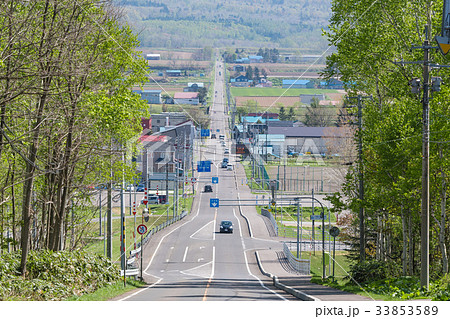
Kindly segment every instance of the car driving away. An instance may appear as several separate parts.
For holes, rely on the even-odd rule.
[[[233,226],[231,221],[228,221],[224,220],[226,221],[221,221],[220,226],[220,233],[233,233]]]

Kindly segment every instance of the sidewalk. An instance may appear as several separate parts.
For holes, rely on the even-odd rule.
[[[371,301],[371,298],[366,297],[342,291],[329,287],[316,284],[310,282],[311,276],[298,275],[289,264],[282,251],[266,250],[258,250],[255,254],[260,269],[263,274],[273,279],[273,285],[303,300],[316,301]],[[276,240],[277,239],[269,229],[270,225],[264,222],[265,217],[258,215],[254,207],[244,207],[242,213],[245,218],[252,225],[251,230],[251,237]],[[237,183],[240,199],[246,199],[255,198],[248,186]],[[240,176],[246,176],[242,165],[237,165],[236,170],[236,174]]]

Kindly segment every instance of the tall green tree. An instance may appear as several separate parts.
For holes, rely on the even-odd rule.
[[[420,236],[419,217],[420,213],[421,171],[421,143],[422,127],[421,122],[422,106],[421,95],[412,94],[408,82],[413,77],[422,78],[422,69],[418,65],[394,63],[398,61],[420,61],[424,58],[422,50],[411,50],[411,46],[423,44],[425,25],[429,25],[432,34],[438,34],[441,21],[442,1],[411,0],[375,1],[349,1],[337,0],[333,2],[329,29],[326,33],[331,44],[336,47],[336,52],[327,58],[327,76],[331,78],[338,77],[345,82],[349,95],[360,94],[373,95],[373,101],[364,103],[363,114],[363,156],[365,199],[361,203],[358,192],[358,174],[349,174],[344,190],[349,199],[348,204],[356,213],[362,204],[366,210],[366,232],[368,236],[365,249],[368,257],[388,262],[393,273],[417,274]],[[448,151],[448,130],[442,119],[449,119],[448,102],[448,89],[435,94],[431,103],[431,122],[432,142],[430,150],[431,173],[432,178],[430,187],[435,190],[431,195],[431,226],[435,231],[431,232],[430,250],[438,252],[431,256],[431,273],[448,272],[448,223],[445,212],[448,208],[446,197],[448,190],[448,168],[442,160]],[[437,54],[432,57],[436,63],[445,64],[443,57]],[[439,75],[448,83],[449,72],[442,69]],[[359,224],[355,213],[355,228]]]
[[[130,29],[120,23],[121,15],[109,2],[92,0],[75,1],[35,0],[25,2],[5,1],[0,4],[0,29],[13,31],[0,33],[0,43],[2,58],[0,73],[1,138],[0,143],[0,164],[3,168],[7,162],[11,163],[7,174],[0,174],[1,194],[6,194],[1,203],[1,220],[8,220],[8,227],[12,226],[15,238],[16,229],[20,236],[20,248],[22,252],[20,270],[24,275],[29,250],[43,248],[58,250],[67,248],[65,234],[71,229],[78,226],[69,217],[68,212],[73,203],[87,203],[86,183],[102,183],[101,176],[110,175],[98,171],[109,159],[107,149],[113,139],[115,144],[122,145],[141,130],[140,119],[145,108],[143,101],[130,90],[132,86],[145,80],[145,63],[135,50],[138,44]],[[17,205],[22,213],[22,222],[18,222],[15,213]],[[5,206],[13,208],[12,222],[9,215],[5,215]],[[2,225],[0,237],[5,233]],[[74,241],[68,248],[74,248]]]

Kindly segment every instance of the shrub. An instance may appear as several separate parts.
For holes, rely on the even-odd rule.
[[[56,252],[45,250],[31,251],[27,263],[27,272],[24,279],[18,272],[20,262],[20,252],[2,255],[0,259],[0,300],[61,300],[74,295],[78,296],[83,294],[92,292],[100,288],[120,280],[119,270],[115,266],[111,266],[110,261],[102,256],[87,253],[83,251],[60,251]]]
[[[361,284],[371,281],[380,280],[387,278],[387,267],[385,262],[374,260],[367,260],[363,262],[359,262],[355,264],[350,266],[349,276],[346,277],[346,279],[352,279]]]

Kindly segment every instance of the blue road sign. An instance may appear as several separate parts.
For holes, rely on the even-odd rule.
[[[208,129],[201,129],[201,137],[206,137],[210,136],[210,130]]]
[[[218,184],[219,180],[219,177],[212,177],[212,183],[214,184]]]
[[[219,199],[217,198],[210,198],[210,207],[216,208],[219,207]]]
[[[321,215],[311,215],[311,220],[322,220],[323,219]]]
[[[211,172],[211,161],[198,161],[197,164],[197,171],[200,172]]]

